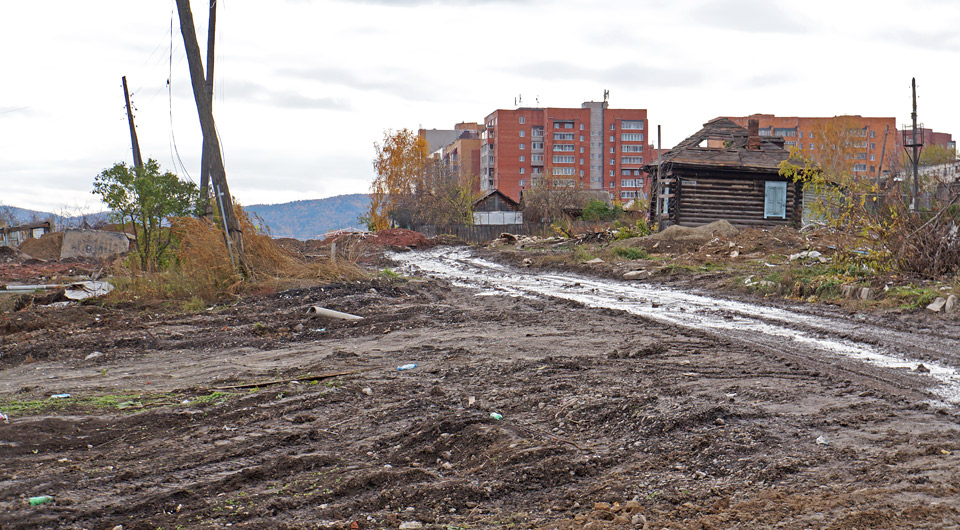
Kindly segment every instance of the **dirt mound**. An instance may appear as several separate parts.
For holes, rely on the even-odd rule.
[[[661,232],[649,235],[644,238],[655,241],[670,241],[697,242],[704,243],[716,237],[724,237],[728,238],[734,236],[740,231],[724,219],[710,223],[706,225],[695,227],[688,227],[677,225],[670,226]]]
[[[398,247],[416,249],[426,248],[432,245],[429,239],[422,234],[411,230],[397,228],[378,231],[374,235],[375,243],[383,246]]]
[[[20,258],[20,252],[15,248],[7,246],[0,246],[0,260],[8,262]]]
[[[60,258],[63,236],[62,232],[44,234],[40,239],[33,238],[28,239],[19,245],[19,250],[23,253],[35,259],[48,260],[55,260]]]

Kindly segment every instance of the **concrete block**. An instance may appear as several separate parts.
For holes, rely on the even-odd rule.
[[[946,299],[944,310],[947,313],[951,313],[956,310],[957,304],[957,296],[950,294]]]
[[[865,287],[860,289],[858,294],[858,298],[862,300],[873,300],[873,292],[871,288]]]
[[[647,272],[643,270],[636,271],[631,271],[624,274],[624,279],[628,280],[632,280],[644,278],[648,276]]]
[[[127,252],[130,246],[130,241],[125,233],[95,230],[70,229],[64,231],[63,242],[61,248],[61,258],[74,258],[78,257],[100,259],[109,258]]]
[[[946,304],[946,299],[942,297],[937,297],[934,301],[926,307],[927,310],[936,313],[942,312]]]

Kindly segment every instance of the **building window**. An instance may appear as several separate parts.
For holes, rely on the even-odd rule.
[[[519,186],[522,187],[524,186],[525,182],[522,178],[520,181],[519,179]],[[523,168],[521,168],[520,173],[523,174]]]
[[[609,176],[613,178],[615,173],[614,170],[610,170],[609,172]],[[611,186],[613,186],[613,182],[611,182]]]
[[[767,181],[765,184],[764,209],[764,218],[779,218],[786,219],[787,182],[781,181]]]
[[[853,170],[856,172],[862,172],[867,170],[867,165],[864,163],[856,163],[858,164],[854,164]]]
[[[583,165],[584,163],[584,159],[582,158],[579,159],[579,164]]]
[[[554,122],[554,125],[556,129],[573,129],[574,122],[572,121],[559,121],[559,120]]]
[[[626,156],[621,158],[621,163],[625,165],[634,165],[643,164],[643,156]]]
[[[535,154],[531,156],[531,161],[535,163],[538,162],[542,163],[543,161],[543,155],[541,154]]]
[[[621,151],[625,153],[643,153],[644,145],[631,145],[625,144],[621,146]]]
[[[643,141],[643,133],[621,133],[621,141]]]
[[[525,122],[525,118],[524,116],[520,116],[519,119],[519,124],[524,124]]]
[[[553,155],[553,163],[557,164],[559,163],[574,164],[574,156],[558,155]]]
[[[610,159],[609,160],[609,165],[613,165],[615,164],[615,160],[612,158]]]
[[[877,137],[876,136],[876,132],[875,131],[871,131],[870,133],[870,137],[873,138]]]
[[[809,138],[814,138],[814,134],[813,132],[809,132]]]
[[[579,126],[580,131],[581,130],[584,130],[584,125],[582,122]],[[582,141],[582,138],[581,139]]]
[[[519,137],[523,138],[524,136],[525,138],[525,130],[521,129],[520,131],[519,129]]]
[[[628,176],[632,174],[632,170],[628,169],[622,169],[621,171],[621,175],[626,176]]]
[[[874,161],[876,160],[876,156],[875,154],[871,154],[870,157],[870,161]]]
[[[871,150],[875,150],[876,148],[876,143],[872,142],[870,144],[870,148]]]
[[[574,152],[575,148],[574,144],[553,144],[553,152]]]
[[[525,145],[524,143],[520,143],[519,146],[519,150],[525,150]]]
[[[584,171],[582,168],[579,172],[580,177],[584,177]]]
[[[867,156],[867,154],[865,153],[856,153],[856,157],[854,157],[858,160],[866,160]]]
[[[613,123],[611,123],[609,127],[610,130],[613,131],[615,130],[615,124]]]
[[[628,130],[644,130],[644,122],[641,120],[623,120],[621,123],[621,129]]]
[[[582,135],[579,136],[579,141],[583,142],[584,140],[584,136]]]
[[[584,153],[585,151],[585,149],[582,145],[580,148],[580,153]]]
[[[797,128],[773,128],[773,136],[790,137],[795,137],[797,134]]]
[[[621,199],[633,199],[637,198],[637,192],[633,190],[629,191],[621,190],[620,195]]]
[[[761,136],[772,136],[772,128],[768,127],[769,128],[762,128],[758,129],[758,135]]]
[[[519,161],[522,162],[526,161],[525,160],[525,156],[521,155],[519,157]]]
[[[543,150],[544,148],[544,143],[542,142],[533,142],[532,141],[531,146],[533,150]]]
[[[784,143],[785,147],[789,149],[789,148],[794,147],[798,144],[797,143],[793,141],[787,141],[785,142]]]
[[[636,180],[634,179],[621,179],[620,183],[621,187],[636,187]]]
[[[615,148],[616,147],[612,146],[610,148],[610,154],[615,154]]]
[[[551,170],[553,175],[574,175],[574,167],[555,167]]]
[[[613,143],[615,141],[615,137],[612,135],[610,135],[609,138],[609,142]]]
[[[525,168],[520,167],[519,172],[521,175],[524,174],[525,174]],[[521,187],[523,184],[523,180],[521,180],[520,183]]]
[[[564,128],[567,129],[573,129],[574,122],[567,122],[565,123],[564,124]]]
[[[554,133],[553,136],[554,141],[574,141],[574,133]]]
[[[809,148],[810,150],[814,150],[815,146],[814,148],[814,143],[809,143]]]
[[[541,126],[535,126],[531,128],[532,133],[532,137],[537,138],[542,138],[544,135],[544,128]]]

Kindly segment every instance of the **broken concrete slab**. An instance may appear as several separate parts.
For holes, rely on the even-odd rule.
[[[600,258],[595,258],[585,262],[587,264],[599,264],[604,263],[604,260]]]
[[[946,299],[944,310],[945,313],[950,313],[954,312],[957,306],[957,296],[950,294]]]
[[[936,313],[942,312],[946,305],[946,299],[942,297],[937,297],[934,301],[926,307],[927,310]]]
[[[862,300],[872,300],[874,296],[873,297],[873,292],[871,288],[867,287],[864,287],[859,290],[858,294],[858,298]]]
[[[125,233],[97,230],[69,229],[64,231],[60,255],[61,258],[89,258],[100,259],[109,258],[127,252],[130,246],[130,239]]]
[[[624,279],[628,280],[632,280],[644,278],[648,275],[647,271],[643,270],[639,270],[635,271],[630,271],[624,274]]]

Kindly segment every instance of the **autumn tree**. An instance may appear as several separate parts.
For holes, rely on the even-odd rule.
[[[956,161],[957,159],[957,153],[956,148],[948,148],[944,146],[936,144],[932,144],[924,147],[920,154],[919,161],[919,165],[938,165]]]
[[[382,143],[374,143],[376,155],[372,163],[376,174],[371,189],[371,200],[370,209],[364,219],[371,230],[379,230],[389,227],[391,218],[400,224],[409,226],[413,213],[413,196],[418,184],[423,181],[428,159],[428,147],[426,141],[411,130],[405,128],[398,131],[385,130]]]
[[[468,185],[458,182],[456,176],[438,159],[430,157],[426,140],[409,129],[402,129],[398,131],[385,130],[382,143],[374,143],[376,154],[373,163],[376,175],[371,187],[370,208],[361,219],[372,231],[389,227],[392,222],[402,227],[409,227],[415,224],[467,224],[473,221],[471,207],[474,198]]]
[[[581,210],[588,202],[589,198],[574,178],[554,177],[534,179],[534,186],[523,193],[523,207],[524,219],[528,221],[558,222],[570,217],[569,212]]]

